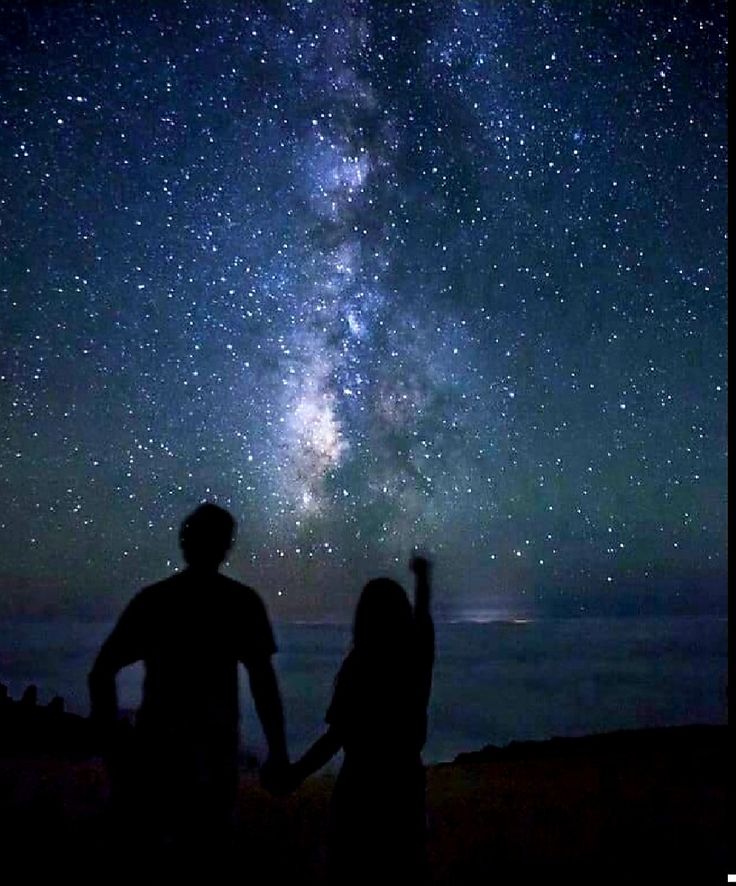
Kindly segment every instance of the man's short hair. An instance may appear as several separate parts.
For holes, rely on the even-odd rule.
[[[185,560],[191,565],[200,565],[217,566],[223,561],[234,540],[236,529],[236,522],[230,513],[214,503],[203,503],[184,519],[180,527],[179,538]]]

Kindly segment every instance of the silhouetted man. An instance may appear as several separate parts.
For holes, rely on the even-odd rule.
[[[228,512],[212,504],[203,504],[184,520],[179,534],[186,570],[141,591],[131,601],[101,649],[89,677],[92,719],[109,738],[115,735],[118,715],[115,676],[120,669],[142,659],[145,669],[143,696],[132,736],[120,753],[114,753],[114,738],[109,742],[113,797],[124,814],[155,847],[167,844],[176,857],[200,861],[214,854],[228,833],[237,787],[238,716],[237,665],[241,661],[248,670],[253,698],[269,747],[268,769],[274,772],[287,764],[282,706],[271,658],[276,648],[265,607],[255,591],[218,573],[232,544],[236,525]]]

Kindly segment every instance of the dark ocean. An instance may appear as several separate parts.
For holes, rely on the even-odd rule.
[[[706,616],[698,617],[632,617],[536,619],[525,622],[503,621],[438,623],[437,654],[429,716],[429,734],[424,756],[426,762],[449,760],[461,752],[518,740],[537,740],[557,736],[573,736],[620,729],[700,723],[722,724],[727,722],[727,618]],[[16,700],[29,683],[37,684],[41,705],[60,694],[71,712],[87,714],[86,675],[111,623],[71,621],[20,621],[9,619],[0,624],[0,680]],[[275,661],[285,706],[291,756],[298,756],[321,732],[336,673],[350,643],[349,625],[285,623],[274,625],[279,649]],[[244,749],[262,757],[264,744],[243,677],[241,681]],[[140,695],[142,669],[138,665],[122,671],[118,679],[121,707],[135,709]]]

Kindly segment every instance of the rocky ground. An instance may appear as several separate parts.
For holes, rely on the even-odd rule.
[[[431,880],[433,884],[539,883],[563,876],[566,882],[725,883],[727,872],[736,873],[728,827],[728,727],[692,726],[523,743],[461,755],[453,762],[429,767],[427,787]],[[14,753],[0,757],[0,826],[5,883],[47,883],[50,876],[70,882],[110,882],[136,850],[113,837],[107,812],[108,781],[100,758]],[[255,774],[242,774],[233,863],[233,883],[322,883],[332,776],[315,776],[288,798],[275,799],[262,790]]]

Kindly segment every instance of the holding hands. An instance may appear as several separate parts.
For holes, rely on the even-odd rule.
[[[273,765],[269,759],[260,770],[260,782],[262,787],[275,797],[285,797],[292,793],[300,787],[307,777],[323,765],[327,760],[323,758],[316,760],[309,759],[315,754],[311,750],[295,763],[284,762]],[[324,740],[320,739],[318,744]]]
[[[276,762],[269,757],[260,769],[260,783],[262,787],[275,797],[284,797],[293,792],[301,783],[303,779],[298,776],[296,764],[292,764],[285,760]]]

